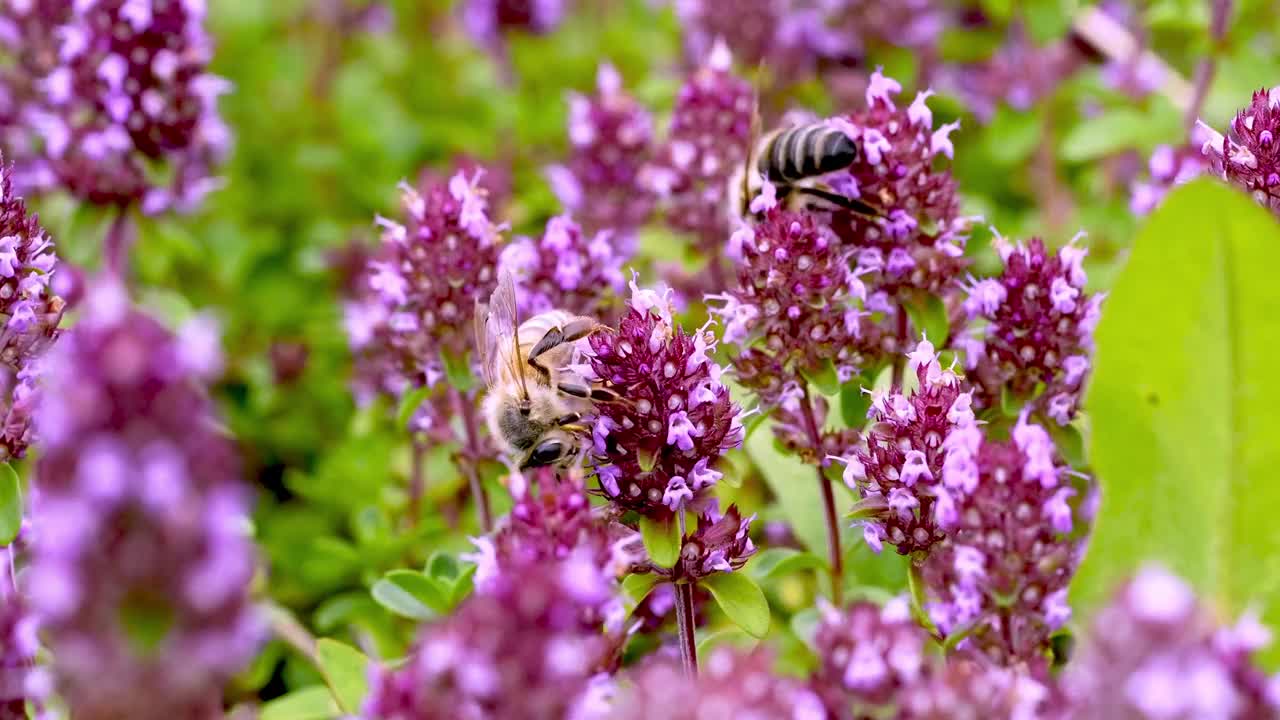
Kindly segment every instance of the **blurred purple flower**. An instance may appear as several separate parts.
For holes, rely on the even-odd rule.
[[[499,260],[499,270],[510,272],[517,286],[517,295],[521,317],[527,318],[539,313],[555,309],[596,317],[606,317],[625,289],[626,283],[621,267],[627,258],[610,241],[610,231],[600,231],[589,238],[569,216],[557,216],[548,220],[543,234],[539,239],[518,238],[503,248]]]
[[[703,720],[711,718],[767,718],[771,720],[825,720],[826,716],[820,698],[800,682],[774,673],[772,655],[763,649],[747,653],[719,646],[704,658],[695,679],[684,674],[678,662],[659,656],[651,658],[626,672],[621,678],[611,709],[596,716],[610,720]]]
[[[500,45],[506,32],[521,31],[536,35],[552,32],[560,23],[564,14],[564,0],[465,0],[461,7],[462,21],[467,32],[477,43],[491,48]]]
[[[240,478],[233,443],[217,426],[211,403],[199,384],[219,363],[216,344],[192,340],[207,333],[205,327],[177,336],[132,307],[122,287],[105,281],[91,289],[79,322],[50,352],[37,422],[43,449],[35,473],[33,556],[26,577],[29,599],[55,660],[53,669],[60,694],[76,717],[221,717],[222,686],[253,657],[264,637],[264,623],[250,604],[247,590],[257,562],[246,529],[249,493]]]
[[[600,605],[611,592],[608,581],[589,560],[573,556],[561,562],[548,561],[525,567],[521,572],[502,574],[487,592],[474,594],[451,616],[424,627],[407,663],[395,670],[374,668],[362,716],[374,720],[505,720],[509,718],[565,718],[581,700],[608,649],[604,634],[581,626],[583,607]]]
[[[980,122],[990,122],[1001,102],[1018,111],[1025,111],[1052,93],[1086,61],[1084,57],[1067,39],[1036,46],[1022,23],[1015,23],[1009,28],[1007,40],[989,59],[973,63],[946,65],[939,69],[938,86],[942,91],[959,97]]]
[[[891,705],[904,690],[919,683],[927,671],[925,645],[928,637],[912,618],[906,598],[895,598],[882,608],[870,602],[856,602],[841,610],[822,603],[814,644],[820,662],[813,678],[814,687],[821,693],[834,720],[851,719],[850,707],[856,704],[860,708]]]
[[[1213,173],[1249,192],[1259,204],[1280,216],[1280,85],[1270,90],[1261,89],[1254,92],[1251,104],[1237,113],[1230,123],[1228,136],[1224,136],[1202,122],[1198,124],[1199,135],[1203,140],[1202,152],[1208,159]]]
[[[873,423],[864,436],[864,445],[845,458],[844,482],[861,496],[855,508],[867,544],[878,553],[887,541],[901,554],[926,553],[945,537],[943,527],[961,495],[971,491],[977,481],[975,459],[981,435],[973,423],[970,392],[962,391],[960,379],[949,370],[941,370],[932,345],[923,340],[910,355],[909,368],[915,371],[920,386],[909,396],[897,391],[874,396],[869,416]]]
[[[1221,718],[1234,720],[1275,717],[1280,713],[1280,676],[1268,678],[1252,656],[1271,642],[1271,632],[1260,624],[1255,614],[1247,613],[1233,626],[1218,626],[1210,610],[1201,603],[1187,584],[1159,566],[1146,566],[1120,590],[1111,603],[1095,614],[1090,631],[1084,636],[1075,657],[1062,674],[1061,685],[1074,706],[1074,718],[1129,718],[1155,720],[1191,720],[1195,718]]]
[[[1069,710],[1054,682],[1042,671],[1021,667],[1005,668],[980,660],[973,660],[956,654],[940,666],[936,663],[924,681],[907,688],[899,694],[896,720],[955,720],[959,718],[1017,720],[1057,720],[1070,717]]]
[[[589,97],[574,93],[569,96],[568,136],[570,143],[570,154],[565,164],[547,167],[546,174],[553,190],[562,204],[589,233],[612,229],[616,245],[628,254],[634,247],[634,232],[650,215],[655,200],[641,182],[642,170],[652,154],[653,126],[651,114],[623,90],[621,77],[611,65],[604,64],[598,69],[596,95]]]
[[[1071,618],[1066,591],[1083,551],[1083,525],[1070,501],[1083,489],[1072,486],[1069,468],[1061,461],[1046,430],[1027,422],[1025,415],[1012,432],[1013,442],[996,442],[984,439],[975,422],[969,421],[962,432],[976,435],[976,452],[970,440],[964,450],[963,468],[958,470],[966,483],[977,477],[973,488],[957,494],[954,507],[939,513],[940,524],[949,536],[945,543],[933,549],[921,568],[927,598],[925,609],[942,636],[963,635],[957,649],[982,654],[998,665],[1043,664],[1051,636]]]
[[[1098,321],[1103,295],[1085,293],[1086,275],[1082,264],[1087,251],[1074,241],[1050,256],[1039,237],[1022,244],[1012,244],[998,237],[995,244],[1006,266],[1000,277],[971,281],[964,307],[970,320],[986,320],[986,324],[966,347],[966,364],[976,388],[974,406],[984,409],[1000,403],[1002,392],[1011,391],[1017,399],[1032,402],[1034,408],[1062,426],[1070,422],[1078,411],[1083,384],[1091,365],[1093,331]]]
[[[661,200],[668,225],[696,237],[701,248],[717,263],[730,232],[729,217],[725,204],[728,178],[744,163],[751,132],[753,92],[750,84],[732,73],[732,57],[726,45],[717,44],[701,66],[689,76],[679,91],[666,140],[658,149],[653,163],[645,168],[643,177],[648,188]]]
[[[0,156],[0,314],[7,319],[0,335],[0,407],[3,411],[3,425],[0,429],[0,461],[24,457],[31,440],[31,416],[36,404],[41,356],[57,337],[65,305],[52,286],[57,260],[52,243],[34,214],[29,214],[23,199],[15,195],[11,182],[11,171]]]
[[[716,347],[715,337],[705,327],[690,335],[672,323],[668,291],[640,290],[633,281],[630,306],[614,332],[592,334],[588,374],[620,395],[624,401],[599,404],[593,431],[593,451],[602,494],[618,506],[653,518],[670,518],[679,507],[696,507],[722,474],[713,467],[724,452],[741,445],[744,435],[740,413],[721,380],[722,368],[710,358]]]
[[[205,4],[202,0],[49,0],[38,2],[12,2],[0,7],[0,33],[14,61],[0,75],[0,139],[18,163],[15,179],[23,188],[42,190],[60,185],[86,201],[102,205],[139,205],[148,215],[170,210],[194,211],[220,182],[210,174],[230,148],[230,132],[217,113],[217,97],[229,91],[229,82],[206,71],[212,54],[212,42],[204,30]],[[165,165],[164,180],[156,180],[155,164]]]
[[[812,71],[817,59],[814,48],[830,38],[823,26],[823,14],[817,10],[796,8],[794,0],[746,0],[726,6],[713,0],[673,0],[674,7],[681,24],[686,54],[692,63],[700,63],[710,56],[717,42],[724,42],[733,55],[749,68],[764,64],[781,77],[792,78]]]
[[[811,43],[824,55],[836,60],[866,61],[869,49],[877,45],[887,45],[918,50],[932,50],[947,25],[948,15],[946,5],[938,0],[821,0],[817,4],[825,15],[823,31],[811,33]]]
[[[1137,215],[1146,215],[1154,210],[1172,188],[1185,183],[1205,173],[1208,165],[1198,148],[1189,146],[1173,147],[1166,145],[1161,145],[1154,150],[1149,161],[1149,177],[1134,181],[1131,186],[1130,210]]]
[[[37,635],[38,620],[28,609],[26,600],[19,590],[15,567],[16,543],[7,547],[0,547],[0,720],[27,720],[26,703],[30,701],[39,704],[43,691],[43,676],[40,671],[34,670],[39,646]]]

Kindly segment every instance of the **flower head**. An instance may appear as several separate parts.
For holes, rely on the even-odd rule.
[[[878,209],[883,216],[872,219],[841,211],[831,220],[834,231],[849,246],[855,248],[856,273],[872,295],[881,294],[891,298],[913,289],[941,295],[967,264],[963,256],[969,219],[960,217],[956,184],[949,170],[942,167],[938,156],[953,157],[953,145],[948,135],[959,127],[957,122],[936,127],[923,92],[909,107],[900,107],[894,98],[902,86],[878,71],[873,74],[866,92],[867,109],[831,121],[861,145],[863,152],[848,170],[828,176],[828,182],[837,192],[866,201]]]
[[[819,664],[813,680],[837,718],[846,716],[851,703],[863,707],[890,704],[904,689],[919,683],[928,669],[925,651],[926,633],[912,620],[906,598],[898,598],[882,607],[870,602],[855,602],[842,611],[828,606],[822,608],[815,641]]]
[[[33,697],[34,682],[39,674],[34,668],[39,647],[37,635],[37,618],[29,612],[25,598],[19,591],[18,580],[13,571],[16,548],[12,545],[0,549],[0,718],[27,718],[25,707],[29,700],[40,701],[39,697]]]
[[[1251,104],[1237,113],[1230,123],[1228,135],[1224,136],[1201,123],[1200,130],[1204,138],[1202,152],[1207,157],[1213,172],[1247,191],[1262,205],[1280,215],[1280,85],[1270,90],[1262,89],[1254,91]]]
[[[983,409],[992,406],[1006,387],[1019,397],[1029,398],[1041,384],[1044,390],[1035,401],[1037,408],[1059,424],[1067,424],[1076,415],[1085,378],[1091,365],[1092,334],[1098,318],[1102,296],[1085,293],[1086,275],[1081,262],[1088,251],[1072,242],[1051,256],[1040,239],[1034,238],[1027,243],[1015,245],[996,240],[1006,268],[999,278],[973,282],[964,306],[970,320],[986,320],[983,340],[974,346],[966,361],[979,389],[974,403]]]
[[[678,579],[685,578],[696,581],[717,572],[732,572],[740,569],[755,552],[756,548],[748,535],[755,515],[743,519],[736,506],[731,505],[725,514],[721,516],[713,507],[698,517],[696,530],[683,536],[679,559],[673,575]]]
[[[395,670],[375,669],[362,715],[373,720],[446,720],[454,718],[566,718],[605,659],[608,648],[604,634],[581,626],[582,604],[595,605],[609,589],[601,577],[598,586],[583,582],[584,566],[572,559],[563,562],[545,561],[524,568],[519,577],[507,576],[488,592],[474,594],[452,616],[424,627],[407,663]]]
[[[877,553],[885,541],[895,546],[900,555],[927,552],[945,537],[943,530],[959,496],[970,491],[977,480],[974,459],[981,436],[973,422],[970,393],[961,390],[960,381],[952,372],[941,370],[931,344],[923,340],[911,356],[920,386],[909,396],[897,391],[874,398],[871,410],[872,425],[865,436],[865,444],[845,460],[844,481],[862,497],[857,507],[866,541]]]
[[[1123,717],[1186,720],[1193,718],[1248,718],[1275,717],[1280,708],[1275,692],[1268,692],[1269,681],[1252,656],[1270,642],[1270,634],[1248,613],[1233,626],[1219,627],[1209,612],[1186,583],[1159,566],[1146,566],[1122,588],[1110,604],[1098,612],[1073,661],[1065,669],[1061,680],[1064,691],[1076,709],[1076,717]]]
[[[701,660],[697,679],[689,678],[674,661],[663,657],[651,658],[625,673],[619,680],[617,694],[611,708],[604,716],[611,720],[701,720],[705,718],[769,718],[773,720],[822,720],[826,717],[820,698],[800,682],[773,673],[771,654],[762,650],[744,653],[725,647],[718,647]]]
[[[667,139],[658,149],[653,163],[645,169],[644,176],[649,187],[663,202],[667,222],[672,228],[693,234],[704,249],[718,254],[729,235],[729,215],[725,211],[727,181],[744,162],[751,133],[753,94],[750,84],[733,74],[728,48],[717,44],[705,63],[688,78],[677,96]]]
[[[622,89],[621,77],[612,66],[604,64],[598,70],[597,93],[591,97],[574,94],[570,96],[568,128],[570,154],[566,164],[548,167],[547,174],[554,191],[564,207],[571,212],[589,234],[608,229],[615,233],[615,240],[625,249],[630,248],[635,230],[648,218],[653,206],[653,198],[641,181],[642,170],[652,151],[653,131],[651,114]]]
[[[1153,211],[1162,201],[1164,197],[1172,188],[1190,181],[1205,172],[1207,164],[1198,147],[1184,146],[1176,148],[1166,145],[1161,145],[1154,150],[1149,161],[1149,177],[1143,180],[1135,180],[1131,187],[1130,209],[1136,214],[1144,215]]]
[[[1035,45],[1026,28],[1020,23],[1011,26],[1005,43],[990,57],[979,62],[947,66],[940,70],[939,84],[951,93],[961,98],[982,123],[990,122],[1001,103],[1017,110],[1026,110],[1054,92],[1086,59],[1068,40],[1058,40],[1042,46]]]
[[[616,331],[597,333],[589,337],[593,355],[589,359],[591,374],[623,398],[619,402],[600,403],[593,433],[593,448],[602,494],[620,507],[656,518],[670,518],[674,511],[706,496],[704,491],[722,475],[713,467],[721,455],[742,443],[744,435],[739,408],[731,402],[727,388],[720,381],[722,370],[710,357],[716,343],[713,335],[704,328],[691,335],[672,325],[664,296],[637,288]]]
[[[204,29],[205,3],[152,0],[100,0],[96,2],[52,1],[35,3],[6,3],[0,12],[15,63],[3,73],[11,101],[0,109],[0,122],[20,171],[16,177],[24,187],[42,189],[57,185],[92,203],[118,205],[140,204],[144,212],[192,211],[218,183],[209,173],[230,147],[230,132],[217,114],[217,97],[231,89],[228,82],[207,72],[213,46]],[[154,165],[164,165],[167,179],[157,181]]]
[[[38,419],[43,452],[35,471],[34,536],[32,558],[26,576],[29,599],[53,655],[56,681],[73,714],[91,718],[158,716],[210,717],[221,710],[222,685],[256,654],[265,627],[249,601],[248,587],[257,563],[245,528],[249,495],[239,476],[233,444],[216,426],[211,403],[198,384],[217,365],[216,348],[195,340],[196,332],[175,335],[132,307],[120,286],[104,282],[91,289],[81,320],[49,353]]]
[[[979,438],[980,445],[969,461],[976,465],[977,483],[970,491],[956,494],[955,507],[941,522],[949,538],[933,550],[922,568],[928,597],[926,608],[935,626],[945,636],[968,632],[957,647],[985,655],[998,665],[1011,665],[1021,661],[1034,663],[1048,652],[1050,636],[1071,618],[1066,600],[1067,588],[1083,551],[1077,512],[1069,502],[1078,492],[1069,482],[1068,469],[1057,456],[1047,434],[1023,419],[1013,433],[1013,442],[996,442]]]
[[[520,316],[526,318],[545,311],[560,309],[579,314],[594,316],[602,315],[613,299],[620,296],[626,284],[620,267],[626,259],[610,241],[610,231],[601,231],[589,238],[569,216],[557,216],[549,220],[540,239],[519,238],[503,248],[499,261],[500,271],[510,272],[517,285]]]
[[[1074,717],[1056,685],[1044,671],[1023,666],[1005,667],[955,654],[942,666],[935,665],[923,680],[900,693],[897,718],[904,720],[951,720],[955,718],[1005,718],[1009,720],[1041,720]]]

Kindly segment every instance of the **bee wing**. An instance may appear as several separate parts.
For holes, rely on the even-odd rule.
[[[518,334],[520,325],[513,278],[509,272],[503,271],[499,277],[497,286],[490,298],[486,321],[486,346],[491,349],[490,359],[488,366],[496,380],[501,371],[499,363],[505,363],[507,370],[519,385],[521,399],[528,399],[524,367],[523,369]]]
[[[489,320],[490,314],[489,305],[477,300],[474,311],[473,324],[475,347],[481,367],[483,378],[487,387],[493,387],[498,379],[495,364],[500,358],[497,339],[489,330]]]

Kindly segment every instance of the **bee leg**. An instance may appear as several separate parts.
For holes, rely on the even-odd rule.
[[[595,387],[574,383],[560,382],[557,387],[559,391],[568,395],[600,402],[616,402],[621,400],[621,396],[611,389],[597,386]]]
[[[548,330],[530,351],[527,362],[545,379],[549,379],[550,371],[537,360],[541,355],[565,343],[576,341],[589,335],[601,326],[591,318],[581,317],[566,323],[564,327],[554,327]]]
[[[841,208],[859,214],[872,217],[881,217],[882,213],[873,206],[861,200],[811,187],[796,187],[797,192],[820,198]]]
[[[555,419],[554,424],[561,427],[569,425],[580,420],[582,416],[581,413],[575,412],[571,412],[563,415]]]

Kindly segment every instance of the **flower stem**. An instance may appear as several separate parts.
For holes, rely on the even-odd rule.
[[[123,278],[129,250],[132,243],[132,230],[130,226],[127,206],[120,206],[109,227],[105,236],[103,249],[104,267],[107,272],[118,278]]]
[[[831,574],[831,590],[833,603],[838,607],[842,607],[843,583],[843,561],[841,549],[840,532],[831,483],[824,473],[822,465],[822,442],[806,383],[801,383],[801,411],[811,446],[816,457],[815,469],[819,486],[823,497],[825,519],[827,528],[829,555]]]
[[[470,493],[476,505],[480,527],[487,534],[492,528],[492,517],[488,498],[479,476],[477,468],[480,453],[477,421],[473,404],[463,392],[454,387],[453,392],[459,415],[462,419],[465,432],[465,446],[461,466],[468,479]]]
[[[685,673],[690,677],[696,677],[698,672],[697,663],[693,601],[693,581],[675,584],[677,618],[682,665]]]
[[[897,308],[896,351],[893,358],[891,381],[891,390],[901,392],[903,388],[903,377],[906,359],[905,355],[906,351],[908,324],[908,316],[905,308],[900,304]]]

